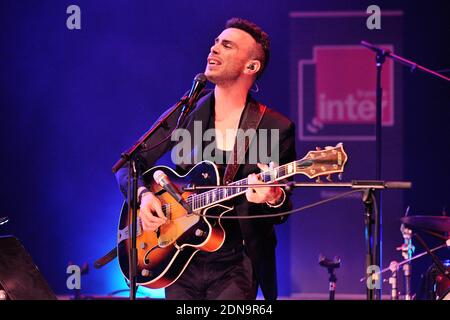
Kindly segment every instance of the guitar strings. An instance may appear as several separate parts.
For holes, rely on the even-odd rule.
[[[194,204],[198,203],[200,204],[193,210],[197,210],[209,205],[207,200],[213,198],[221,198],[220,193],[222,193],[224,189],[219,188],[204,192],[200,194],[194,195],[191,197],[195,197]],[[288,164],[269,170],[257,174],[262,177],[263,182],[271,182],[273,176],[280,178],[286,176],[286,169]],[[242,188],[226,189],[232,191],[224,191],[227,193],[229,192],[230,194],[226,194],[225,198],[239,194],[245,192],[249,188],[244,186],[247,185],[248,178],[244,178],[228,185],[235,186],[233,185],[243,186]],[[221,201],[224,199],[218,199]],[[217,202],[216,200],[212,203]],[[207,205],[202,205],[205,203]]]
[[[257,175],[262,175],[263,182],[271,182],[273,175],[275,178],[281,179],[287,175],[286,172],[291,162],[263,172],[262,172]],[[214,189],[200,194],[194,195],[195,198],[194,203],[201,203],[198,207],[192,210],[198,210],[203,208],[207,206],[202,204],[208,202],[206,198],[214,198],[213,194],[219,192],[223,189]],[[240,182],[245,187],[241,188],[231,189],[230,195],[227,195],[225,198],[229,196],[233,196],[239,193],[245,192],[247,188],[245,185],[247,184],[248,178],[244,178],[228,185],[239,185]],[[319,155],[318,157],[314,159],[314,162],[320,163],[322,161],[326,162],[326,159],[322,160],[323,158],[327,158],[323,155]],[[309,161],[304,158],[302,159],[293,161],[296,167],[302,163],[302,161]],[[242,192],[241,189],[246,189]],[[217,202],[216,200],[212,203]],[[218,197],[220,198],[220,193]],[[219,199],[221,201],[224,199]],[[233,191],[237,190],[237,192]]]
[[[207,198],[214,198],[211,194],[219,192],[224,189],[214,189],[202,193],[188,196],[187,203],[193,207],[193,210],[199,210],[206,206],[201,203],[206,203]],[[232,188],[229,196],[233,196],[239,193],[244,192],[249,188],[245,186],[247,181],[247,178],[234,182],[228,185],[242,185],[242,188],[234,188],[239,191],[234,192]],[[273,173],[278,169],[271,170],[259,173],[258,175],[262,176],[263,182],[269,182],[272,180],[266,180],[266,178],[271,178]],[[171,207],[175,205],[180,205],[177,203],[167,203],[162,205],[162,209],[163,213],[168,214]],[[278,173],[277,175],[281,176],[285,176],[284,168],[279,167],[283,174]],[[200,205],[196,208],[192,204],[199,203]],[[241,189],[246,189],[242,192]],[[216,200],[212,203],[217,202]],[[221,202],[223,199],[220,199]],[[194,197],[196,198],[194,201]],[[219,198],[220,196],[216,197]],[[208,193],[208,195],[205,194]]]
[[[188,196],[187,201],[189,205],[193,208],[193,211],[202,209],[211,204],[207,204],[207,199],[216,198],[220,198],[220,194],[217,195],[217,192],[223,193],[220,188],[207,191],[200,194],[196,194]],[[272,176],[278,177],[282,177],[286,176],[286,169],[289,163],[266,171],[258,173],[257,175],[262,177],[263,182],[271,182]],[[247,192],[245,191],[249,188],[244,186],[248,183],[248,177],[234,182],[228,185],[240,185],[239,183],[245,187],[239,188],[231,189],[225,189],[230,191],[230,195],[226,195],[225,198],[229,196],[233,196],[240,193]],[[170,209],[174,205],[180,205],[177,203],[170,203],[162,205],[162,209],[165,214],[168,214]],[[322,155],[319,155],[313,162],[320,162],[321,158],[326,158]],[[305,159],[301,159],[299,160],[293,161],[296,165]],[[196,208],[195,204],[197,203],[201,204]],[[242,192],[241,189],[246,189]],[[211,203],[217,202],[216,200]],[[266,180],[267,177],[270,180]],[[225,199],[219,199],[221,201]],[[204,202],[206,205],[202,205]],[[229,192],[225,191],[227,193]]]

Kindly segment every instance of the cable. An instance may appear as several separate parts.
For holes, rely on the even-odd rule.
[[[173,132],[173,130],[171,133],[162,140],[156,144],[150,147],[145,148],[141,148],[140,152],[147,152],[152,150],[159,146],[163,143],[167,141],[171,136]]]
[[[279,217],[295,213],[311,208],[330,202],[337,199],[342,198],[354,193],[363,191],[361,189],[358,189],[350,191],[328,198],[308,205],[296,209],[280,213],[274,214],[267,214],[247,216],[220,216],[206,215],[199,213],[193,212],[193,214],[203,217],[207,218],[218,219],[251,219],[268,218]]]

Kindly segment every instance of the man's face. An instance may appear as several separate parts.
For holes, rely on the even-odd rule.
[[[234,28],[227,28],[215,40],[214,44],[211,48],[210,53],[208,56],[205,74],[208,80],[216,84],[224,83],[238,79],[243,73],[247,64],[253,57],[254,50],[256,46],[256,42],[249,34],[242,30]]]

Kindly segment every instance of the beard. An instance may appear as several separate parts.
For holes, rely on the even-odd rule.
[[[211,68],[207,65],[204,73],[208,80],[216,85],[223,85],[227,83],[236,81],[240,77],[242,68],[237,66],[231,66],[227,67],[219,64],[218,68]]]

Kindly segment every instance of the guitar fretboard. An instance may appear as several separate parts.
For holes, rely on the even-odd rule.
[[[200,194],[192,195],[187,198],[187,201],[194,211],[203,209],[217,203],[230,199],[246,192],[248,183],[248,178],[246,178],[230,183],[229,185],[238,187],[232,188],[218,188],[207,191]],[[269,170],[258,174],[262,182],[267,183],[274,182],[294,175],[297,171],[310,165],[312,161],[298,160]]]

